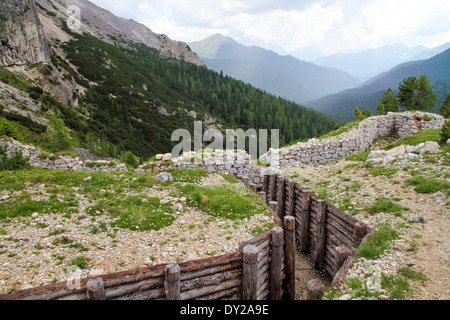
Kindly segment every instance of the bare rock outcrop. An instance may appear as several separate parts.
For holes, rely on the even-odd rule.
[[[39,62],[50,62],[50,51],[39,17],[35,1],[33,0],[4,0],[0,2],[0,53],[1,51],[0,65],[6,67],[13,66],[17,66]]]

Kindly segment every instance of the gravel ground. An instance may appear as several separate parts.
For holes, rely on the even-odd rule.
[[[7,223],[2,223],[1,228],[6,234],[0,235],[0,253],[0,292],[4,292],[64,281],[73,277],[73,271],[81,272],[82,277],[125,270],[145,266],[204,258],[236,251],[240,243],[253,237],[251,231],[256,227],[262,227],[273,220],[268,211],[255,215],[249,219],[233,220],[212,216],[187,205],[186,199],[173,197],[173,188],[156,186],[141,191],[147,196],[156,197],[172,203],[178,208],[174,223],[157,231],[132,231],[125,229],[114,229],[109,226],[110,219],[106,213],[93,218],[84,214],[90,203],[78,194],[79,210],[68,219],[60,214],[37,214],[33,217],[18,217]],[[245,187],[239,183],[230,183],[216,173],[203,178],[200,185],[205,186],[225,185],[243,191]],[[83,270],[67,268],[71,261],[80,256],[85,258],[86,266]],[[63,230],[61,234],[49,235],[58,230]],[[39,186],[30,187],[32,194]],[[2,194],[0,198],[5,199],[9,197]],[[92,230],[101,230],[93,234]],[[46,228],[41,227],[44,223]]]

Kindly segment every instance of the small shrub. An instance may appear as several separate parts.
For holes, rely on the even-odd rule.
[[[0,136],[2,136],[4,135],[12,138],[18,141],[23,141],[23,139],[21,135],[19,133],[16,127],[10,122],[5,118],[3,116],[0,120]]]
[[[134,154],[130,151],[126,151],[124,155],[124,161],[126,165],[133,168],[137,168],[139,165],[139,163]]]

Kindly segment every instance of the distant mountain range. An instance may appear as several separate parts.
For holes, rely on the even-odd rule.
[[[208,68],[228,75],[271,93],[299,103],[317,98],[357,86],[362,82],[345,72],[332,68],[318,66],[312,63],[302,61],[289,55],[283,56],[271,51],[255,46],[246,46],[237,42],[231,38],[216,34],[201,41],[189,43],[190,48],[200,57]]]
[[[324,66],[341,70],[346,72],[363,81],[367,80],[389,70],[397,65],[411,61],[423,60],[428,59],[450,48],[450,42],[440,46],[429,49],[423,46],[418,46],[410,48],[403,44],[386,45],[379,48],[366,50],[349,54],[336,54],[325,56],[317,47],[313,46],[302,47],[290,53],[299,59],[311,62],[320,66]]]
[[[447,50],[429,59],[409,62],[397,66],[367,81],[355,88],[346,90],[311,101],[305,102],[304,105],[316,109],[343,121],[350,121],[354,120],[354,108],[365,105],[374,112],[378,102],[385,90],[391,87],[394,91],[398,91],[398,84],[411,75],[418,77],[423,74],[427,75],[434,86],[441,102],[450,90],[450,49]]]

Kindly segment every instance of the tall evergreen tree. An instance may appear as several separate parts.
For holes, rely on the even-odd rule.
[[[437,94],[433,92],[433,87],[429,79],[426,75],[422,75],[418,78],[412,76],[405,79],[399,85],[399,91],[398,95],[399,105],[403,108],[407,110],[432,111],[436,106],[437,98]]]
[[[399,106],[396,95],[395,95],[394,91],[390,88],[388,88],[384,93],[382,99],[380,100],[384,107],[384,110],[385,114],[389,112],[398,112],[399,110]]]
[[[442,104],[440,108],[438,113],[443,116],[443,117],[448,118],[450,117],[450,92],[449,92],[446,97],[446,98]]]

